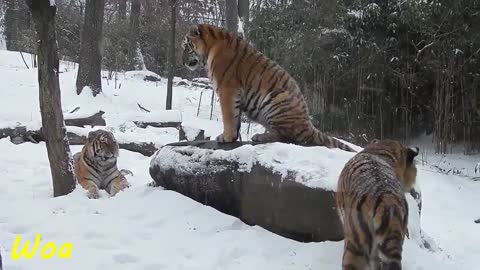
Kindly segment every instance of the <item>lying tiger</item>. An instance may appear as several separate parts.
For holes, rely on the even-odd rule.
[[[200,24],[192,27],[183,39],[182,45],[184,49],[182,59],[184,65],[192,71],[206,66],[210,78],[219,97],[223,121],[223,132],[215,139],[220,143],[226,143],[236,141],[239,135],[241,113],[243,112],[252,120],[263,125],[266,129],[266,133],[253,135],[252,141],[265,142],[274,142],[278,141],[291,142],[303,145],[320,145],[332,148],[338,148],[352,152],[357,152],[349,146],[325,134],[314,127],[310,119],[308,108],[303,95],[293,77],[280,66],[257,50],[244,40],[232,33],[211,25]]]
[[[78,182],[83,188],[87,190],[87,197],[93,199],[99,198],[99,190],[104,188],[112,197],[119,192],[131,186],[130,185],[124,175],[117,169],[117,160],[119,153],[119,146],[111,132],[103,130],[96,130],[89,132],[87,141],[80,152],[75,154],[73,158],[76,177]]]

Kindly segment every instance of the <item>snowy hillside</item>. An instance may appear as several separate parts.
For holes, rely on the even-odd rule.
[[[151,158],[124,150],[120,150],[119,167],[131,170],[134,175],[129,177],[132,187],[112,198],[102,191],[100,200],[89,200],[80,187],[68,196],[53,198],[50,171],[44,143],[14,145],[7,139],[0,139],[0,148],[0,246],[5,270],[45,269],[52,270],[68,269],[75,270],[111,269],[148,270],[171,269],[223,270],[270,269],[340,269],[344,242],[300,243],[273,234],[257,226],[249,226],[237,219],[200,204],[177,193],[147,186],[151,180],[148,170]],[[474,220],[480,218],[480,181],[475,182],[468,178],[440,173],[428,164],[423,165],[419,162],[418,182],[422,192],[423,203],[421,224],[425,233],[434,240],[441,250],[432,252],[419,246],[415,238],[406,241],[403,266],[405,270],[450,269],[477,270],[480,251],[480,224],[475,224]],[[178,141],[178,131],[174,129],[138,128],[131,122],[135,117],[178,117],[165,114],[166,79],[159,82],[146,82],[138,72],[120,74],[117,83],[103,79],[104,93],[94,98],[87,92],[78,97],[75,92],[76,66],[72,63],[61,63],[60,83],[65,116],[78,107],[76,114],[87,114],[100,110],[104,110],[108,128],[123,140],[152,141],[159,145]],[[0,127],[15,126],[20,123],[35,127],[40,125],[38,98],[37,69],[26,69],[19,53],[0,51]],[[214,138],[223,130],[217,102],[214,108],[212,120],[209,120],[211,91],[187,86],[176,86],[173,91],[173,108],[181,113],[181,121],[188,127],[205,129],[206,136]],[[305,154],[295,147],[281,146],[270,146],[269,150],[278,162],[285,164],[280,170],[296,166],[315,174],[315,163],[307,157],[317,155],[316,160],[331,164],[324,173],[328,178],[328,188],[334,188],[335,176],[352,154],[322,147],[311,148],[309,154],[294,160],[292,153],[299,156]],[[36,256],[30,260],[14,260],[11,255],[16,235],[22,235],[22,241],[34,241],[37,233],[42,234],[42,241]],[[73,247],[70,259],[61,259],[56,256],[49,260],[41,259],[40,250],[50,240],[58,245],[71,241]],[[244,140],[263,129],[256,125],[243,124],[241,132]],[[462,158],[461,164],[473,171],[478,157]],[[429,160],[448,159],[429,154]],[[242,154],[254,153],[249,147],[244,147]],[[71,146],[73,154],[80,150],[82,146]],[[150,115],[139,108],[138,104],[151,111]]]

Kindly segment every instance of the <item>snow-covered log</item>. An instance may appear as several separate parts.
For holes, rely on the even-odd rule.
[[[148,114],[143,113],[138,115],[128,116],[129,120],[130,120],[137,126],[141,128],[145,128],[149,126],[159,128],[168,128],[166,127],[180,128],[182,121],[182,113],[177,110],[166,110],[164,111],[160,111],[153,113],[146,113]]]
[[[278,143],[266,144],[237,143],[220,145],[213,141],[197,141],[168,144],[164,146],[151,158],[150,175],[159,186],[176,191],[201,203],[211,206],[224,213],[238,217],[248,224],[261,226],[266,229],[283,236],[300,241],[312,241],[341,240],[343,236],[334,205],[334,190],[336,173],[340,168],[340,164],[330,157],[338,155],[347,158],[351,155],[337,150],[330,150],[319,147],[310,148]],[[323,156],[324,162],[312,164],[316,159],[308,161],[312,154]]]
[[[98,112],[92,115],[87,117],[77,118],[68,118],[68,116],[65,117],[65,124],[68,126],[75,126],[79,127],[88,126],[94,127],[92,126],[106,126],[106,124],[105,120],[102,116],[106,113],[103,111],[98,111]]]
[[[178,128],[181,126],[181,122],[162,122],[144,121],[133,121],[133,122],[136,126],[141,128],[145,128],[149,126],[157,128],[162,128],[171,127]]]
[[[213,141],[194,141],[168,144],[160,148],[151,159],[150,174],[156,185],[178,192],[203,204],[208,205],[224,213],[238,217],[246,223],[252,225],[258,225],[274,233],[302,242],[333,241],[344,239],[340,222],[337,215],[334,198],[338,177],[344,165],[355,153],[321,147],[306,147],[281,143],[257,144],[249,142],[240,142],[229,144],[218,144]],[[429,248],[435,245],[420,228],[421,192],[416,186],[410,197],[412,222],[409,226],[411,231],[411,237],[416,239],[419,245]]]

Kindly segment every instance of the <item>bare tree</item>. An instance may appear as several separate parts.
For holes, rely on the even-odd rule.
[[[238,29],[238,7],[237,0],[225,0],[226,10],[226,27],[228,31],[234,32],[236,33]]]
[[[52,177],[54,194],[55,197],[65,195],[74,190],[75,186],[75,177],[73,167],[73,161],[70,149],[62,111],[58,72],[59,68],[59,63],[55,23],[56,6],[48,0],[26,0],[34,21],[38,43],[38,67],[39,97],[42,122],[42,132],[46,140],[46,144]]]
[[[249,14],[249,0],[238,0],[238,15],[242,23],[243,27],[243,34],[244,38],[248,38]]]
[[[93,92],[93,96],[95,96],[102,91],[101,78],[101,65],[102,61],[101,48],[100,50],[101,45],[105,0],[86,0],[84,23],[82,31],[78,74],[76,84],[77,94],[80,94],[85,86],[89,86]]]
[[[142,60],[140,59],[141,55],[138,53],[140,49],[138,44],[139,28],[140,17],[141,7],[141,0],[131,0],[130,26],[130,44],[128,50],[129,70],[140,70],[142,67]]]
[[[177,6],[176,0],[172,0],[170,1],[171,5],[171,20],[170,24],[171,28],[170,35],[170,40],[168,58],[168,63],[169,61],[168,68],[168,75],[167,92],[166,107],[167,111],[172,109],[172,92],[174,72],[175,62],[175,35],[176,13],[176,4]]]
[[[118,15],[119,19],[123,20],[126,19],[127,1],[128,0],[118,0]]]
[[[15,8],[15,0],[6,0],[5,3],[4,27],[4,32],[7,50],[15,50],[13,44],[15,29],[15,18],[14,14]]]

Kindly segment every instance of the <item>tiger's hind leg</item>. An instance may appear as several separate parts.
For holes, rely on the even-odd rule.
[[[378,264],[381,265],[379,269],[384,270],[401,270],[402,268],[401,264],[402,256],[402,251],[403,241],[400,236],[395,234],[388,236],[388,238],[379,243],[379,260]]]
[[[274,142],[278,142],[282,141],[282,136],[278,133],[274,131],[269,132],[269,131],[264,132],[266,133],[261,133],[253,135],[251,139],[254,142],[260,142],[265,143]]]
[[[342,270],[367,270],[368,268],[368,264],[367,257],[362,251],[358,250],[351,244],[349,240],[345,240],[345,244],[343,257],[342,262]]]
[[[407,225],[407,213],[404,211],[408,208],[405,200],[405,208],[402,208],[397,205],[380,207],[381,211],[377,211],[377,213],[374,217],[376,235],[377,249],[380,267],[383,270],[402,270],[401,266],[403,247]],[[390,199],[388,198],[384,200]]]

